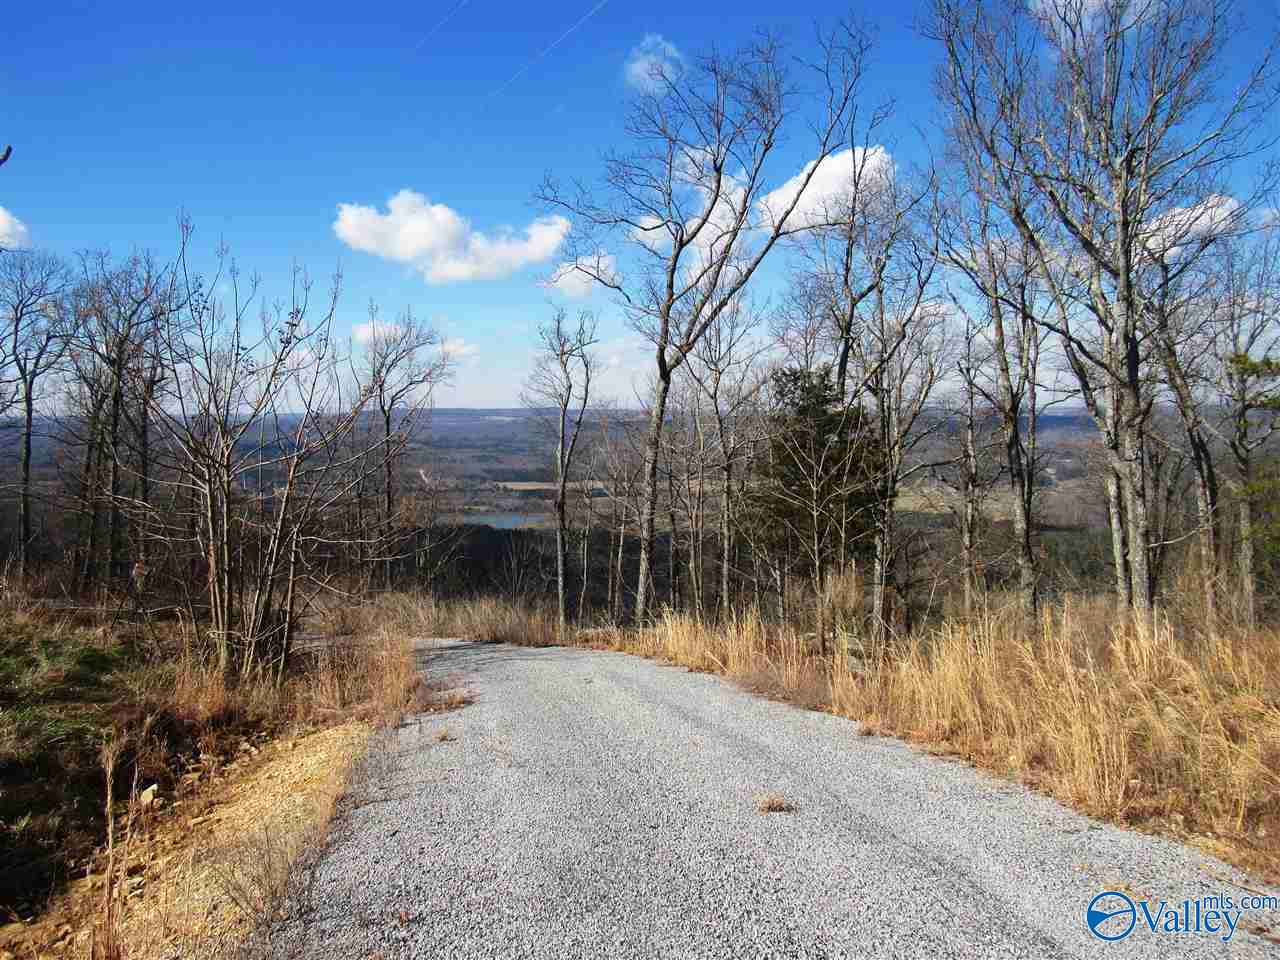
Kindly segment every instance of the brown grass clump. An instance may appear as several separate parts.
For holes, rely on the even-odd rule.
[[[558,644],[556,616],[553,609],[545,604],[511,601],[495,597],[479,597],[441,601],[429,594],[402,594],[382,595],[361,608],[365,616],[382,625],[392,626],[406,635],[421,637],[458,637],[481,642],[510,643],[528,646],[550,646]]]
[[[782,795],[775,793],[769,793],[762,796],[757,803],[757,811],[763,814],[780,813],[795,813],[798,807]]]

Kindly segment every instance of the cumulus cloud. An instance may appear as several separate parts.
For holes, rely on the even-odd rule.
[[[350,248],[416,266],[430,284],[438,284],[507,276],[526,266],[547,261],[559,250],[570,228],[569,220],[559,216],[538,218],[521,230],[503,228],[490,235],[476,230],[466,218],[444,204],[431,203],[424,195],[405,189],[390,197],[385,213],[371,206],[344,203],[338,205],[338,215],[333,225],[334,233]]]
[[[402,328],[396,324],[379,321],[370,321],[354,325],[352,332],[354,340],[358,343],[367,344],[376,338],[381,339],[393,337],[401,332]]]
[[[478,353],[479,348],[475,344],[469,343],[462,338],[446,338],[441,344],[441,351],[449,360],[458,361],[473,356]]]
[[[597,286],[597,277],[610,281],[615,280],[617,273],[616,259],[612,254],[600,253],[595,255],[579,257],[575,260],[561,263],[545,285],[573,299],[582,299],[588,297]]]
[[[0,207],[0,248],[20,249],[28,246],[30,239],[29,229],[23,222],[3,207]]]
[[[659,34],[653,33],[645,35],[629,54],[623,68],[625,82],[632,88],[641,92],[653,92],[661,88],[664,81],[676,79],[684,70],[684,59],[677,47]]]
[[[894,171],[891,155],[881,145],[868,148],[851,148],[831,154],[819,162],[811,161],[796,175],[760,200],[761,216],[771,226],[784,214],[800,192],[807,176],[813,175],[788,221],[788,227],[814,226],[826,221],[832,216],[847,216],[856,191],[860,205],[870,205],[886,194],[891,185]]]
[[[631,405],[644,396],[646,382],[653,369],[653,348],[650,342],[637,334],[630,333],[602,341],[595,349],[599,366],[594,374],[592,389],[598,397],[605,397],[617,400],[626,405]]]
[[[1145,246],[1154,257],[1167,257],[1178,254],[1186,247],[1221,236],[1239,227],[1243,212],[1241,204],[1233,197],[1215,194],[1189,206],[1174,208],[1152,219]]]

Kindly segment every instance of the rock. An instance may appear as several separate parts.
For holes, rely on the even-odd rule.
[[[140,792],[138,800],[140,808],[145,810],[151,808],[156,805],[158,790],[158,784],[153,784]]]

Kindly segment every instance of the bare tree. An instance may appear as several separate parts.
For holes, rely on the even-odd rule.
[[[977,298],[953,296],[953,304],[965,319],[967,345],[978,337],[985,345],[988,362],[968,365],[962,373],[968,390],[977,392],[999,419],[1004,443],[1004,462],[1014,500],[1013,524],[1021,603],[1028,615],[1037,612],[1039,601],[1039,575],[1035,533],[1035,499],[1040,477],[1039,440],[1041,353],[1046,334],[1036,319],[1047,306],[1032,251],[982,192],[984,182],[979,172],[966,170],[966,176],[952,187],[947,219],[952,226],[945,243],[946,261]]]
[[[556,553],[558,620],[560,638],[564,640],[567,630],[567,490],[576,451],[591,395],[591,383],[597,364],[590,348],[596,343],[595,320],[589,313],[580,313],[575,326],[569,324],[565,311],[561,309],[556,312],[551,322],[539,329],[541,353],[524,389],[523,398],[526,406],[536,410],[551,409],[554,417],[556,485],[554,503],[556,518]]]
[[[397,486],[396,481],[398,460],[431,402],[433,390],[449,373],[450,358],[443,352],[429,352],[439,345],[439,337],[407,310],[391,325],[380,321],[377,305],[369,304],[368,335],[363,352],[353,363],[356,380],[369,396],[371,413],[377,417],[380,436],[371,451],[379,462],[381,475],[380,540],[385,587],[391,588],[395,548]]]
[[[1127,2],[995,0],[974,3],[934,0],[929,31],[945,49],[937,81],[958,151],[979,159],[984,193],[1008,217],[1032,252],[1055,305],[1041,320],[1057,335],[1086,405],[1102,430],[1114,477],[1111,512],[1121,594],[1145,611],[1155,602],[1152,460],[1148,434],[1153,398],[1151,328],[1168,293],[1210,245],[1212,233],[1240,222],[1256,198],[1229,198],[1234,165],[1266,145],[1264,117],[1275,101],[1271,53],[1246,71],[1243,83],[1228,90],[1222,76],[1235,6],[1230,0],[1146,0]]]
[[[893,264],[864,305],[851,358],[860,392],[846,402],[865,404],[881,459],[877,486],[883,499],[876,516],[875,547],[872,586],[872,615],[874,639],[881,641],[895,628],[890,605],[896,593],[900,605],[897,613],[906,618],[905,592],[898,573],[906,543],[899,528],[896,502],[905,484],[931,464],[914,455],[945,422],[939,417],[929,415],[929,403],[950,365],[947,319],[935,282],[940,257],[932,223],[921,222],[916,230],[901,235],[892,252]]]
[[[717,317],[733,303],[780,240],[815,225],[815,217],[798,212],[821,165],[845,144],[871,43],[867,33],[844,24],[821,42],[822,58],[809,72],[819,87],[802,102],[813,107],[811,159],[793,179],[773,181],[777,150],[800,106],[781,44],[770,36],[730,55],[712,51],[680,76],[656,68],[647,92],[633,104],[627,127],[631,150],[606,156],[603,189],[597,194],[582,186],[569,191],[549,177],[538,194],[547,206],[570,214],[575,227],[567,268],[616,293],[632,323],[653,347],[656,379],[645,446],[636,617],[644,620],[650,595],[661,442],[673,372],[688,358]],[[633,257],[622,263],[614,246],[628,249]]]
[[[88,391],[99,395],[90,405],[95,414],[89,449],[96,449],[106,475],[99,497],[93,501],[93,526],[101,504],[107,515],[107,569],[109,578],[118,581],[126,577],[128,538],[125,483],[128,460],[126,453],[130,411],[137,371],[153,362],[144,355],[151,351],[162,325],[171,323],[179,301],[174,268],[149,254],[137,253],[116,264],[105,251],[85,256],[82,262],[82,277],[72,300],[77,335],[70,347],[70,356],[78,378]],[[96,558],[90,558],[91,570],[96,566]]]
[[[183,308],[167,312],[161,333],[171,366],[181,374],[167,380],[153,402],[154,416],[178,469],[168,482],[186,490],[207,580],[210,629],[220,668],[247,676],[269,667],[281,671],[291,648],[298,615],[324,583],[315,568],[332,544],[322,521],[355,485],[347,469],[364,451],[348,452],[343,443],[367,408],[373,389],[364,383],[350,396],[337,370],[347,362],[337,355],[330,333],[341,279],[337,277],[317,313],[311,301],[312,285],[304,273],[295,269],[289,300],[262,307],[251,321],[259,287],[254,277],[247,282],[231,263],[207,284],[188,272],[184,260],[179,262]],[[229,291],[226,301],[205,295],[205,288],[219,289],[224,283]],[[305,579],[313,583],[310,595],[304,592]]]
[[[12,365],[17,403],[21,407],[22,423],[16,556],[19,577],[26,579],[32,538],[32,448],[35,431],[35,415],[45,377],[56,369],[67,348],[68,338],[72,332],[66,294],[70,281],[69,271],[61,260],[48,254],[18,252],[0,259],[0,306],[4,327],[4,354]]]
[[[931,467],[930,474],[954,495],[946,500],[946,509],[951,515],[960,538],[961,581],[965,617],[973,617],[981,588],[979,551],[984,532],[987,501],[1003,473],[1000,466],[992,463],[991,411],[983,386],[983,371],[991,362],[989,347],[981,336],[981,323],[971,312],[961,308],[962,327],[960,331],[955,368],[958,381],[955,395],[944,405],[945,415],[955,429],[946,431],[944,449],[956,452],[943,463]]]
[[[699,345],[687,370],[699,387],[714,422],[715,439],[714,454],[718,461],[720,497],[720,517],[719,612],[722,617],[728,617],[732,600],[731,579],[734,551],[734,491],[735,475],[750,453],[751,445],[761,431],[751,429],[766,380],[757,362],[763,346],[751,343],[751,339],[759,322],[759,315],[740,302],[720,316]]]
[[[1257,509],[1260,456],[1280,434],[1280,226],[1270,224],[1256,235],[1224,244],[1213,261],[1217,281],[1204,306],[1217,318],[1210,354],[1214,372],[1209,387],[1222,416],[1211,427],[1229,451],[1232,474],[1230,482],[1236,503],[1237,550],[1236,561],[1243,618],[1251,626],[1257,617],[1254,516]]]

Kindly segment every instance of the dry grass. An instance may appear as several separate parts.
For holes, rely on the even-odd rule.
[[[107,829],[104,787],[114,790],[115,807],[125,803],[133,787],[154,789],[162,804],[180,801],[245,751],[254,755],[269,738],[354,719],[389,725],[420,706],[426,696],[409,639],[387,627],[321,646],[296,659],[282,679],[268,672],[247,678],[231,677],[214,667],[194,640],[170,624],[114,631],[70,622],[45,612],[20,607],[0,612],[0,763],[7,786],[0,794],[0,913],[29,919],[46,909],[45,899],[88,869]],[[124,743],[107,779],[100,765],[100,748],[105,741]]]
[[[798,807],[782,795],[775,793],[769,793],[762,796],[757,803],[757,811],[763,814],[780,813],[795,813]]]
[[[23,940],[3,942],[0,948],[44,956],[88,957],[92,960],[158,960],[169,957],[242,958],[253,956],[251,935],[265,923],[311,907],[309,879],[325,843],[329,821],[342,794],[353,762],[363,751],[370,725],[350,722],[268,747],[259,762],[226,779],[209,801],[173,817],[155,818],[141,808],[135,790],[117,825],[118,834],[104,870],[81,881],[39,922],[23,930]]]
[[[579,644],[629,652],[731,677],[757,692],[860,720],[863,732],[895,735],[961,756],[1033,785],[1093,815],[1180,837],[1269,876],[1280,875],[1280,630],[1205,629],[1189,602],[1153,621],[1118,613],[1108,599],[1068,600],[1029,624],[1012,606],[993,609],[969,621],[953,617],[879,653],[862,649],[850,635],[836,635],[834,655],[820,656],[812,638],[748,612],[715,626],[667,612],[647,629],[581,631]],[[515,642],[542,635],[538,621],[521,629],[522,608],[491,602],[466,604],[453,618],[432,604],[432,621],[457,624],[454,635],[488,638],[496,632]]]
[[[403,635],[422,637],[461,637],[482,642],[501,642],[532,646],[550,646],[559,643],[555,613],[550,605],[527,602],[517,603],[494,597],[440,600],[429,594],[394,593],[381,595],[344,614],[349,619],[359,618],[366,627],[389,627]]]
[[[1279,636],[1271,632],[1197,634],[1160,619],[1154,623],[1116,614],[1109,604],[1093,602],[1048,610],[1037,624],[1025,625],[1013,613],[991,614],[969,624],[950,622],[897,655],[869,665],[864,677],[847,670],[834,674],[833,707],[842,714],[867,718],[896,733],[923,741],[942,743],[989,766],[1029,778],[1062,799],[1101,817],[1163,826],[1172,832],[1228,842],[1242,857],[1274,872],[1280,863],[1276,841],[1280,834],[1280,697],[1275,685]]]

